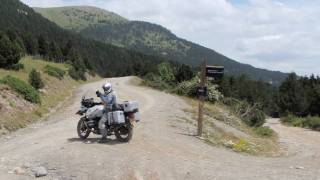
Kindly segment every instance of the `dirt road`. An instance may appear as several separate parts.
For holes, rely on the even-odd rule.
[[[92,136],[85,142],[78,140],[76,132],[76,125],[79,118],[75,113],[79,108],[80,98],[86,91],[88,96],[94,96],[94,92],[99,89],[104,81],[87,84],[78,89],[77,94],[66,106],[48,118],[48,121],[36,124],[0,139],[0,179],[24,179],[34,179],[32,171],[33,167],[44,166],[48,171],[48,175],[40,179],[121,179],[149,179],[153,180],[162,179],[254,179],[309,179],[320,180],[320,133],[301,129],[282,126],[276,119],[270,119],[267,123],[279,133],[281,145],[289,147],[289,156],[276,158],[256,157],[237,153],[221,148],[213,147],[192,136],[194,130],[188,125],[177,121],[177,117],[189,116],[182,110],[189,107],[186,102],[178,97],[151,89],[130,85],[128,76],[124,78],[108,79],[113,83],[119,98],[123,100],[139,100],[142,110],[142,120],[134,130],[133,140],[129,143],[122,144],[112,140],[105,144],[97,144],[98,136]],[[21,167],[23,175],[17,175],[12,171],[17,167]]]

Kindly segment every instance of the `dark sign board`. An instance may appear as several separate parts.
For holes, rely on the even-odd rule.
[[[207,87],[197,87],[197,95],[200,96],[207,96]]]
[[[224,74],[224,67],[222,66],[207,66],[206,69],[206,76],[209,77],[218,78],[222,78]]]

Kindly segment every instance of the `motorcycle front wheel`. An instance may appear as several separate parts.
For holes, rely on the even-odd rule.
[[[118,128],[115,131],[115,135],[118,141],[119,140],[121,142],[128,142],[132,139],[133,129],[130,127],[124,126],[122,126]]]
[[[77,127],[77,131],[79,138],[83,140],[85,139],[90,135],[91,131],[86,125],[85,122],[85,118],[81,118],[78,123]]]

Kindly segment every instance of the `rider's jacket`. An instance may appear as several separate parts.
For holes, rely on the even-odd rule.
[[[112,92],[108,94],[101,94],[100,98],[102,99],[100,100],[107,104],[107,109],[112,109],[113,105],[116,104],[117,98],[114,92]]]

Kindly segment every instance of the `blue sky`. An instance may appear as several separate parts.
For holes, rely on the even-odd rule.
[[[320,32],[320,1],[296,0],[187,0],[104,0],[21,0],[31,6],[46,7],[76,5],[87,5],[96,6],[119,14],[131,20],[141,20],[156,23],[166,27],[178,36],[197,43],[215,50],[240,62],[250,64],[258,67],[287,72],[294,71],[301,75],[311,74],[312,73],[320,75]]]

